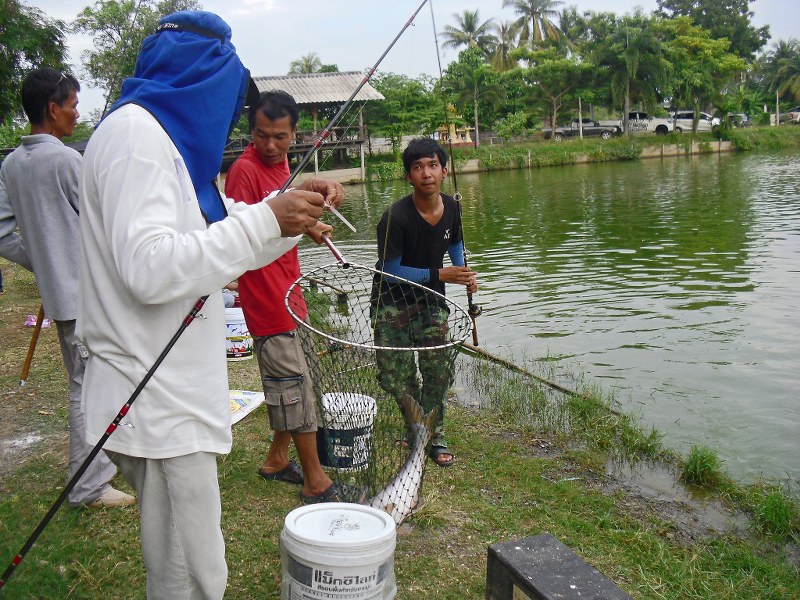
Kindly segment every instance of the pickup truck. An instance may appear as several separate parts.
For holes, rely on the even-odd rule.
[[[617,135],[621,134],[621,128],[615,125],[606,126],[590,119],[583,119],[583,137],[600,137],[605,140]],[[560,141],[566,138],[579,137],[580,133],[580,123],[576,118],[569,126],[556,127],[554,131],[550,128],[543,128],[544,139],[550,139],[551,137],[556,141]]]
[[[674,130],[674,125],[669,119],[653,117],[644,112],[633,111],[629,113],[629,133],[644,133],[646,132],[664,135]],[[621,117],[619,120],[607,121],[599,121],[600,125],[607,126],[616,126],[623,130],[623,121]]]

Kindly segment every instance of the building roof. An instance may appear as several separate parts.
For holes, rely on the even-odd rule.
[[[282,90],[292,95],[299,105],[334,103],[342,103],[347,101],[364,78],[362,73],[353,71],[349,72],[302,74],[293,74],[281,76],[259,77],[253,78],[260,92],[267,91]],[[367,81],[355,97],[355,101],[384,100],[383,95],[374,88]]]

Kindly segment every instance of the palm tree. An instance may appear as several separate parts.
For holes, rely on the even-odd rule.
[[[517,66],[517,62],[509,57],[509,52],[516,46],[519,29],[515,23],[510,21],[504,21],[493,26],[498,40],[495,47],[493,56],[491,58],[491,64],[499,72],[507,71]]]
[[[480,60],[477,50],[465,50],[460,54],[459,61],[455,66],[451,65],[447,78],[446,85],[450,92],[456,95],[458,104],[462,106],[470,106],[473,112],[475,136],[475,146],[479,147],[479,101],[486,103],[497,103],[502,101],[503,89],[499,84],[497,74],[490,65]]]
[[[291,62],[289,72],[291,74],[309,74],[317,72],[322,66],[321,60],[315,52],[310,52],[309,54],[305,55],[298,59]]]
[[[773,56],[774,74],[772,81],[772,86],[777,92],[782,97],[788,96],[796,101],[800,101],[800,42],[793,38],[786,42],[780,41]]]
[[[557,40],[560,36],[561,32],[552,19],[558,16],[557,7],[564,3],[560,0],[504,0],[503,7],[511,7],[520,17],[516,22],[520,30],[520,45],[524,42],[530,42],[532,46],[540,46],[545,39]]]
[[[463,46],[468,47],[476,47],[482,50],[485,55],[489,55],[497,42],[497,38],[491,33],[493,19],[489,19],[479,24],[479,10],[474,11],[466,10],[461,14],[453,13],[458,26],[446,25],[441,33],[446,39],[442,46],[457,49]]]

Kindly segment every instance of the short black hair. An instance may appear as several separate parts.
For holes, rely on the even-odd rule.
[[[292,96],[286,92],[281,90],[261,92],[258,102],[249,107],[248,114],[249,127],[251,131],[255,128],[256,118],[260,110],[269,120],[274,120],[289,116],[292,128],[296,127],[299,117],[299,108],[296,102]]]
[[[412,139],[403,153],[403,163],[406,175],[410,173],[412,163],[421,158],[438,158],[443,168],[447,166],[447,155],[443,147],[435,139],[424,137]]]
[[[41,125],[46,120],[47,106],[52,101],[61,106],[69,98],[71,91],[80,92],[80,85],[76,78],[70,74],[52,68],[42,68],[30,72],[23,81],[21,93],[22,105],[30,124]]]

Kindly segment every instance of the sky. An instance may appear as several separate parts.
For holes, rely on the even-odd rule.
[[[287,74],[291,62],[314,51],[324,64],[334,64],[342,71],[361,71],[374,66],[420,5],[420,0],[224,0],[200,0],[204,10],[215,12],[228,22],[233,32],[232,40],[242,61],[255,77]],[[414,77],[425,74],[438,77],[439,70],[433,20],[439,33],[445,25],[455,25],[454,13],[478,9],[481,21],[493,18],[497,21],[512,20],[515,16],[512,10],[502,8],[503,0],[429,0],[379,65],[379,72],[392,72]],[[800,38],[800,20],[788,8],[789,0],[754,0],[749,7],[755,14],[752,23],[758,27],[769,24],[771,37],[768,47],[778,39]],[[574,6],[580,11],[612,12],[622,16],[640,6],[647,14],[657,8],[657,0],[566,0],[559,8]],[[84,7],[94,5],[93,0],[22,0],[26,4],[42,9],[49,16],[70,23]],[[93,46],[89,36],[68,36],[69,60],[74,67],[73,72],[81,80],[81,54]],[[79,109],[84,116],[104,106],[103,93],[82,83]],[[458,56],[456,50],[442,48],[443,38],[439,35],[439,53],[443,68]]]

